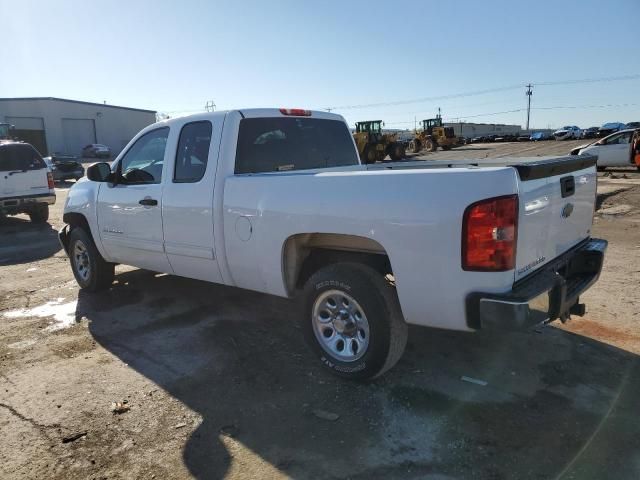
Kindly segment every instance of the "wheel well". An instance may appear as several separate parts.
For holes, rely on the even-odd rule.
[[[90,227],[86,218],[83,214],[73,212],[63,214],[63,222],[70,227],[71,230],[75,228],[80,228],[84,229],[87,234],[93,239]],[[68,247],[68,232],[62,232],[60,237],[64,246],[65,246],[65,251]]]
[[[63,214],[63,222],[73,228],[77,227],[84,228],[89,234],[91,233],[90,228],[88,222],[86,218],[83,214],[72,212]]]
[[[391,264],[385,248],[374,240],[354,235],[312,233],[294,235],[285,242],[283,253],[283,271],[287,290],[290,295],[297,289],[302,287],[307,280],[319,269],[330,264],[345,262],[352,262],[365,264],[375,269],[383,275],[392,274]]]

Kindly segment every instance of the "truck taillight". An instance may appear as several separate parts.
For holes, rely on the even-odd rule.
[[[47,172],[48,189],[53,190],[55,187],[53,175],[51,172]]]
[[[514,268],[516,251],[518,208],[518,195],[510,195],[483,200],[470,205],[465,211],[463,219],[462,236],[462,269],[469,271],[506,271]]]
[[[294,108],[295,109],[290,109],[280,108],[279,110],[281,114],[289,116],[311,116],[311,111],[307,110]]]

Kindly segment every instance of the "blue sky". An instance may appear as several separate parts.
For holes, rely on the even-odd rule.
[[[486,115],[526,108],[525,84],[636,75],[632,80],[534,87],[532,127],[543,128],[574,124],[585,127],[611,121],[640,121],[640,55],[640,0],[515,2],[511,1],[327,1],[281,0],[259,1],[70,1],[0,0],[4,46],[1,57],[0,97],[53,96],[159,110],[173,115],[201,110],[207,100],[214,100],[219,109],[259,106],[286,106],[318,109],[439,97],[513,86],[517,88],[479,95],[364,108],[336,109],[349,120],[384,119],[388,127],[412,127],[413,120],[432,117],[441,106],[444,118],[472,121],[526,124],[526,111]]]

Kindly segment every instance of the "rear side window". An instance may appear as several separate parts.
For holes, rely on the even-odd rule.
[[[181,131],[176,156],[174,179],[174,183],[191,183],[200,181],[205,174],[212,132],[212,124],[208,121],[191,122],[184,125]]]
[[[343,122],[335,120],[326,120],[306,118],[257,118],[240,120],[235,170],[235,174],[300,170],[355,165],[359,163],[355,148],[349,130]]]
[[[46,165],[39,153],[29,144],[11,144],[0,146],[0,171],[35,170],[46,168]]]

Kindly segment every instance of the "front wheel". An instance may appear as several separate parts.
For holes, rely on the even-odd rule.
[[[432,152],[436,151],[437,147],[437,144],[430,138],[425,141],[425,147],[424,147],[427,152]]]
[[[381,375],[396,364],[404,351],[407,339],[407,326],[401,313],[395,290],[381,273],[365,265],[354,263],[340,263],[324,267],[311,276],[305,285],[303,293],[303,311],[300,317],[301,325],[307,342],[324,367],[340,377],[356,380],[369,380]]]
[[[68,252],[71,264],[72,270],[77,282],[82,289],[91,292],[95,292],[107,288],[112,284],[114,277],[114,264],[105,261],[97,249],[90,235],[83,228],[74,228],[69,235]]]

